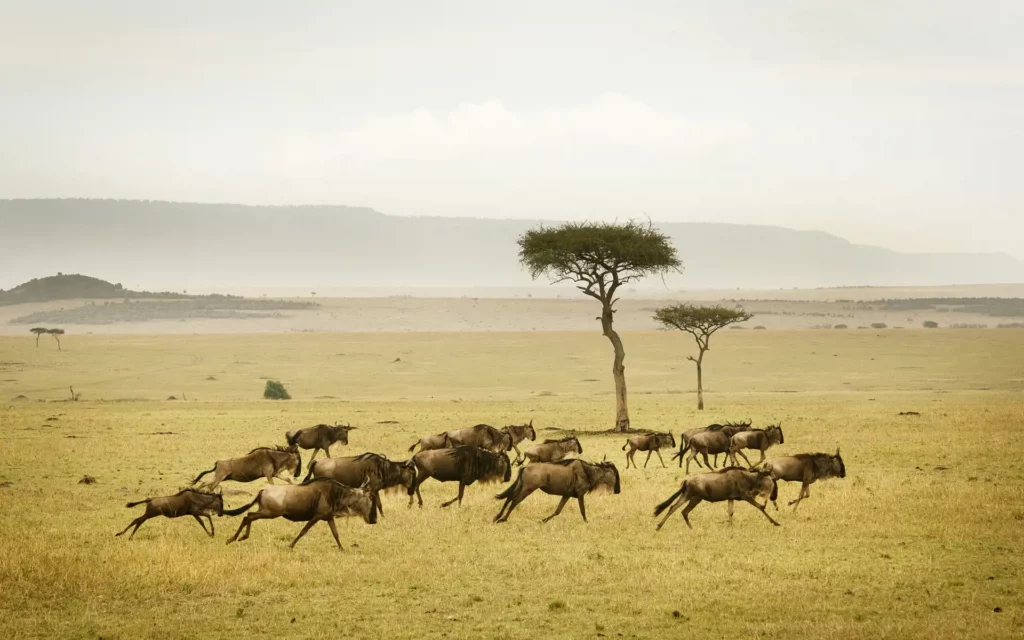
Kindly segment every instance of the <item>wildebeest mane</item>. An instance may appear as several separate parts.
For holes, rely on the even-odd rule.
[[[569,436],[569,437],[558,439],[545,439],[542,444],[547,444],[562,443],[571,441],[576,439],[576,436]]]
[[[174,496],[179,496],[185,493],[192,493],[200,495],[218,497],[222,497],[222,494],[219,489],[216,491],[210,491],[188,487],[185,487],[178,491]]]
[[[261,446],[249,451],[247,455],[262,450],[276,451],[283,452],[293,452],[291,448],[278,445],[272,447],[268,446]]]

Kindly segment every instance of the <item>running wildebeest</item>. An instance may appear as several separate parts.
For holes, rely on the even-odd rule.
[[[358,487],[368,481],[370,490],[377,492],[400,486],[407,489],[413,485],[416,477],[416,467],[412,460],[400,462],[390,461],[384,456],[370,452],[357,456],[338,458],[326,458],[309,462],[308,473],[304,481],[319,477],[329,477],[349,487]],[[383,517],[382,502],[378,502],[377,509]]]
[[[529,459],[530,463],[543,462],[553,462],[560,461],[568,455],[573,453],[582,454],[582,447],[577,437],[571,436],[563,439],[546,439],[543,443],[531,446],[526,451],[524,455],[524,460]]]
[[[683,467],[683,460],[690,447],[689,442],[696,435],[710,431],[723,431],[727,433],[730,438],[736,433],[750,429],[752,424],[750,420],[743,422],[728,422],[724,424],[715,423],[707,426],[693,429],[681,433],[680,450],[674,455],[672,459],[679,458],[679,467]],[[717,466],[717,459],[718,455],[716,452],[712,465],[709,465],[709,469]],[[700,461],[695,459],[698,466],[702,468]]]
[[[330,446],[337,442],[348,445],[348,433],[356,428],[349,425],[337,425],[319,424],[312,427],[286,432],[286,439],[289,446],[296,446],[303,449],[313,449],[311,459],[315,457],[318,451],[322,449],[327,457],[330,458]]]
[[[728,467],[721,470],[696,475],[683,481],[680,489],[655,508],[654,515],[658,515],[671,506],[667,514],[657,526],[659,531],[671,515],[685,503],[688,503],[682,513],[687,526],[693,529],[687,515],[702,501],[715,502],[728,501],[728,514],[731,522],[733,514],[733,501],[737,500],[747,502],[755,507],[776,526],[780,525],[766,513],[765,507],[757,503],[755,498],[764,495],[773,498],[777,496],[777,483],[768,472],[753,471],[739,467]]]
[[[809,497],[809,486],[818,480],[823,480],[834,477],[845,478],[846,470],[838,446],[835,455],[824,453],[800,454],[770,459],[759,465],[761,469],[771,474],[774,479],[779,480],[802,483],[800,493],[797,499],[788,503],[794,506],[794,512],[802,499]],[[772,503],[779,509],[774,497]]]
[[[255,504],[259,504],[258,511],[247,513],[238,530],[227,542],[241,541],[249,538],[252,521],[282,517],[288,520],[307,523],[288,547],[292,548],[318,521],[327,521],[339,550],[342,549],[334,521],[335,516],[360,516],[369,524],[377,524],[377,499],[369,489],[366,482],[359,488],[346,487],[332,478],[315,478],[298,485],[276,485],[263,488],[252,502],[240,508],[224,510],[225,515],[239,515],[247,511]],[[238,537],[244,528],[245,534]]]
[[[511,465],[507,452],[495,453],[478,447],[462,446],[454,448],[416,452],[412,459],[417,469],[415,482],[408,490],[410,508],[415,494],[421,508],[424,504],[418,488],[424,481],[432,477],[442,482],[458,481],[459,485],[458,496],[440,506],[447,507],[457,501],[461,504],[465,488],[477,481],[486,482],[508,482],[511,477]]]
[[[633,458],[636,451],[647,451],[648,455],[645,461],[645,469],[650,459],[652,453],[657,453],[659,459],[663,467],[666,467],[660,453],[660,448],[672,447],[673,449],[676,445],[674,436],[670,433],[658,433],[652,432],[646,434],[633,436],[628,439],[622,450],[630,449],[626,456],[627,460],[627,470],[631,462],[635,468],[637,466]]]
[[[183,516],[192,516],[210,537],[214,537],[214,528],[211,513],[215,513],[218,517],[223,515],[223,499],[219,493],[212,493],[191,489],[185,489],[172,496],[154,497],[139,501],[126,503],[126,507],[130,508],[142,504],[147,505],[144,514],[135,519],[123,530],[114,536],[121,536],[133,526],[135,527],[128,539],[131,540],[143,523],[149,519],[160,516],[175,518]],[[210,526],[208,532],[201,516],[207,516]]]
[[[531,419],[530,423],[526,425],[508,425],[501,430],[509,435],[512,448],[516,451],[516,456],[517,462],[523,455],[519,450],[517,445],[525,439],[532,441],[536,441],[536,434],[532,424],[533,420]]]
[[[497,453],[504,452],[512,449],[512,438],[510,434],[487,424],[479,424],[472,427],[450,431],[446,435],[446,442],[445,447],[450,448],[461,446],[473,446]]]
[[[254,449],[243,457],[217,461],[213,468],[199,474],[193,481],[193,485],[208,473],[215,472],[214,479],[211,483],[207,483],[209,489],[215,489],[222,481],[250,482],[264,477],[273,486],[273,478],[283,471],[294,468],[293,478],[301,475],[301,457],[295,446],[286,448],[278,446],[276,447],[261,447]],[[292,481],[286,478],[289,483]]]
[[[583,496],[601,487],[607,488],[615,494],[620,493],[620,478],[617,469],[613,463],[603,461],[597,464],[591,463],[578,459],[571,459],[558,462],[542,462],[528,465],[520,470],[516,481],[495,498],[506,500],[493,522],[505,522],[516,507],[532,493],[538,489],[550,495],[561,496],[561,500],[553,514],[543,519],[544,524],[559,514],[570,498],[577,498],[583,521],[587,521]]]
[[[737,452],[743,457],[749,467],[753,466],[742,450],[747,449],[759,450],[761,456],[758,464],[765,461],[765,451],[775,444],[784,444],[784,437],[781,424],[771,425],[764,429],[753,429],[739,432],[733,435],[730,442],[729,456],[734,466],[738,464],[736,457]]]
[[[442,449],[447,447],[446,441],[447,435],[447,431],[434,435],[422,437],[408,449],[411,454],[419,444],[421,451]]]

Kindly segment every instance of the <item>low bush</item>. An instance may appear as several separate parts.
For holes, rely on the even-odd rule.
[[[287,400],[292,398],[281,382],[272,380],[267,380],[265,387],[263,396],[265,399],[278,400]]]

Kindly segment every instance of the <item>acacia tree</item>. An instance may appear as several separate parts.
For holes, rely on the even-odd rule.
[[[624,224],[600,223],[568,223],[552,228],[541,227],[527,231],[518,240],[520,261],[534,279],[547,273],[553,283],[572,282],[586,295],[600,301],[602,310],[600,320],[603,333],[613,345],[614,355],[612,370],[616,395],[616,431],[626,431],[630,425],[624,369],[625,352],[621,339],[612,326],[618,291],[622,285],[650,275],[663,275],[668,272],[681,270],[681,263],[668,237],[649,224],[631,221]]]
[[[752,319],[753,315],[741,309],[732,309],[721,306],[696,306],[689,304],[677,304],[656,309],[654,319],[666,329],[675,329],[690,333],[695,338],[699,351],[699,357],[687,356],[688,360],[692,361],[696,364],[697,376],[698,410],[704,410],[702,379],[702,364],[705,353],[709,350],[710,336],[723,327]]]
[[[49,330],[47,328],[39,327],[35,327],[29,330],[31,333],[35,334],[36,338],[36,347],[40,346],[39,345],[39,339],[42,334],[46,334]]]
[[[59,336],[64,335],[65,331],[59,328],[46,329],[46,332],[54,338],[58,345],[58,350],[61,350],[61,346]]]

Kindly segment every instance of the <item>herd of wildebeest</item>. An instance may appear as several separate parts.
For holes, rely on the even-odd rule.
[[[440,506],[461,502],[466,487],[478,482],[510,482],[513,466],[520,466],[516,480],[495,497],[504,502],[493,521],[505,522],[516,507],[536,490],[562,497],[556,509],[543,523],[558,515],[570,499],[575,498],[586,523],[585,495],[599,489],[620,493],[620,473],[612,461],[590,462],[574,456],[584,452],[577,436],[549,440],[519,449],[524,440],[537,441],[533,423],[498,428],[484,424],[423,437],[410,447],[411,459],[396,462],[371,451],[352,457],[331,458],[330,447],[337,442],[348,446],[351,426],[322,424],[286,433],[286,446],[259,447],[240,457],[220,460],[197,476],[190,487],[172,495],[127,503],[128,508],[145,503],[146,511],[116,536],[131,530],[130,540],[146,520],[159,516],[171,517],[192,516],[209,536],[214,537],[213,515],[246,515],[228,543],[247,539],[254,520],[279,518],[306,523],[290,546],[294,546],[318,521],[326,521],[340,550],[341,546],[334,520],[336,516],[356,516],[373,525],[384,509],[379,493],[392,489],[405,489],[412,507],[414,497],[423,506],[419,488],[428,479],[458,483],[458,495]],[[796,509],[815,481],[846,476],[841,453],[809,453],[766,459],[765,454],[772,445],[785,443],[781,424],[754,429],[749,421],[717,424],[682,432],[676,455],[681,468],[685,459],[687,476],[677,491],[655,507],[654,516],[669,511],[657,525],[658,530],[679,507],[686,524],[692,528],[688,515],[701,502],[728,502],[728,516],[732,518],[734,501],[748,502],[775,525],[780,525],[766,511],[769,499],[777,509],[778,480],[802,483],[798,497],[789,503]],[[635,464],[636,451],[647,452],[644,468],[654,453],[665,467],[660,450],[678,446],[675,437],[666,431],[630,436],[625,443],[627,469]],[[269,482],[250,503],[235,509],[225,509],[218,485],[224,481],[251,482],[262,478]],[[274,484],[274,479],[284,472],[298,478],[303,470],[300,449],[313,451],[302,483]],[[712,471],[689,476],[691,461]],[[758,450],[761,459],[752,466],[745,450]],[[721,454],[725,455],[724,468],[716,469]],[[200,480],[211,473],[212,479],[200,485]],[[320,449],[327,457],[314,459]],[[738,466],[737,455],[748,465]],[[514,450],[517,458],[510,460],[509,452]]]

